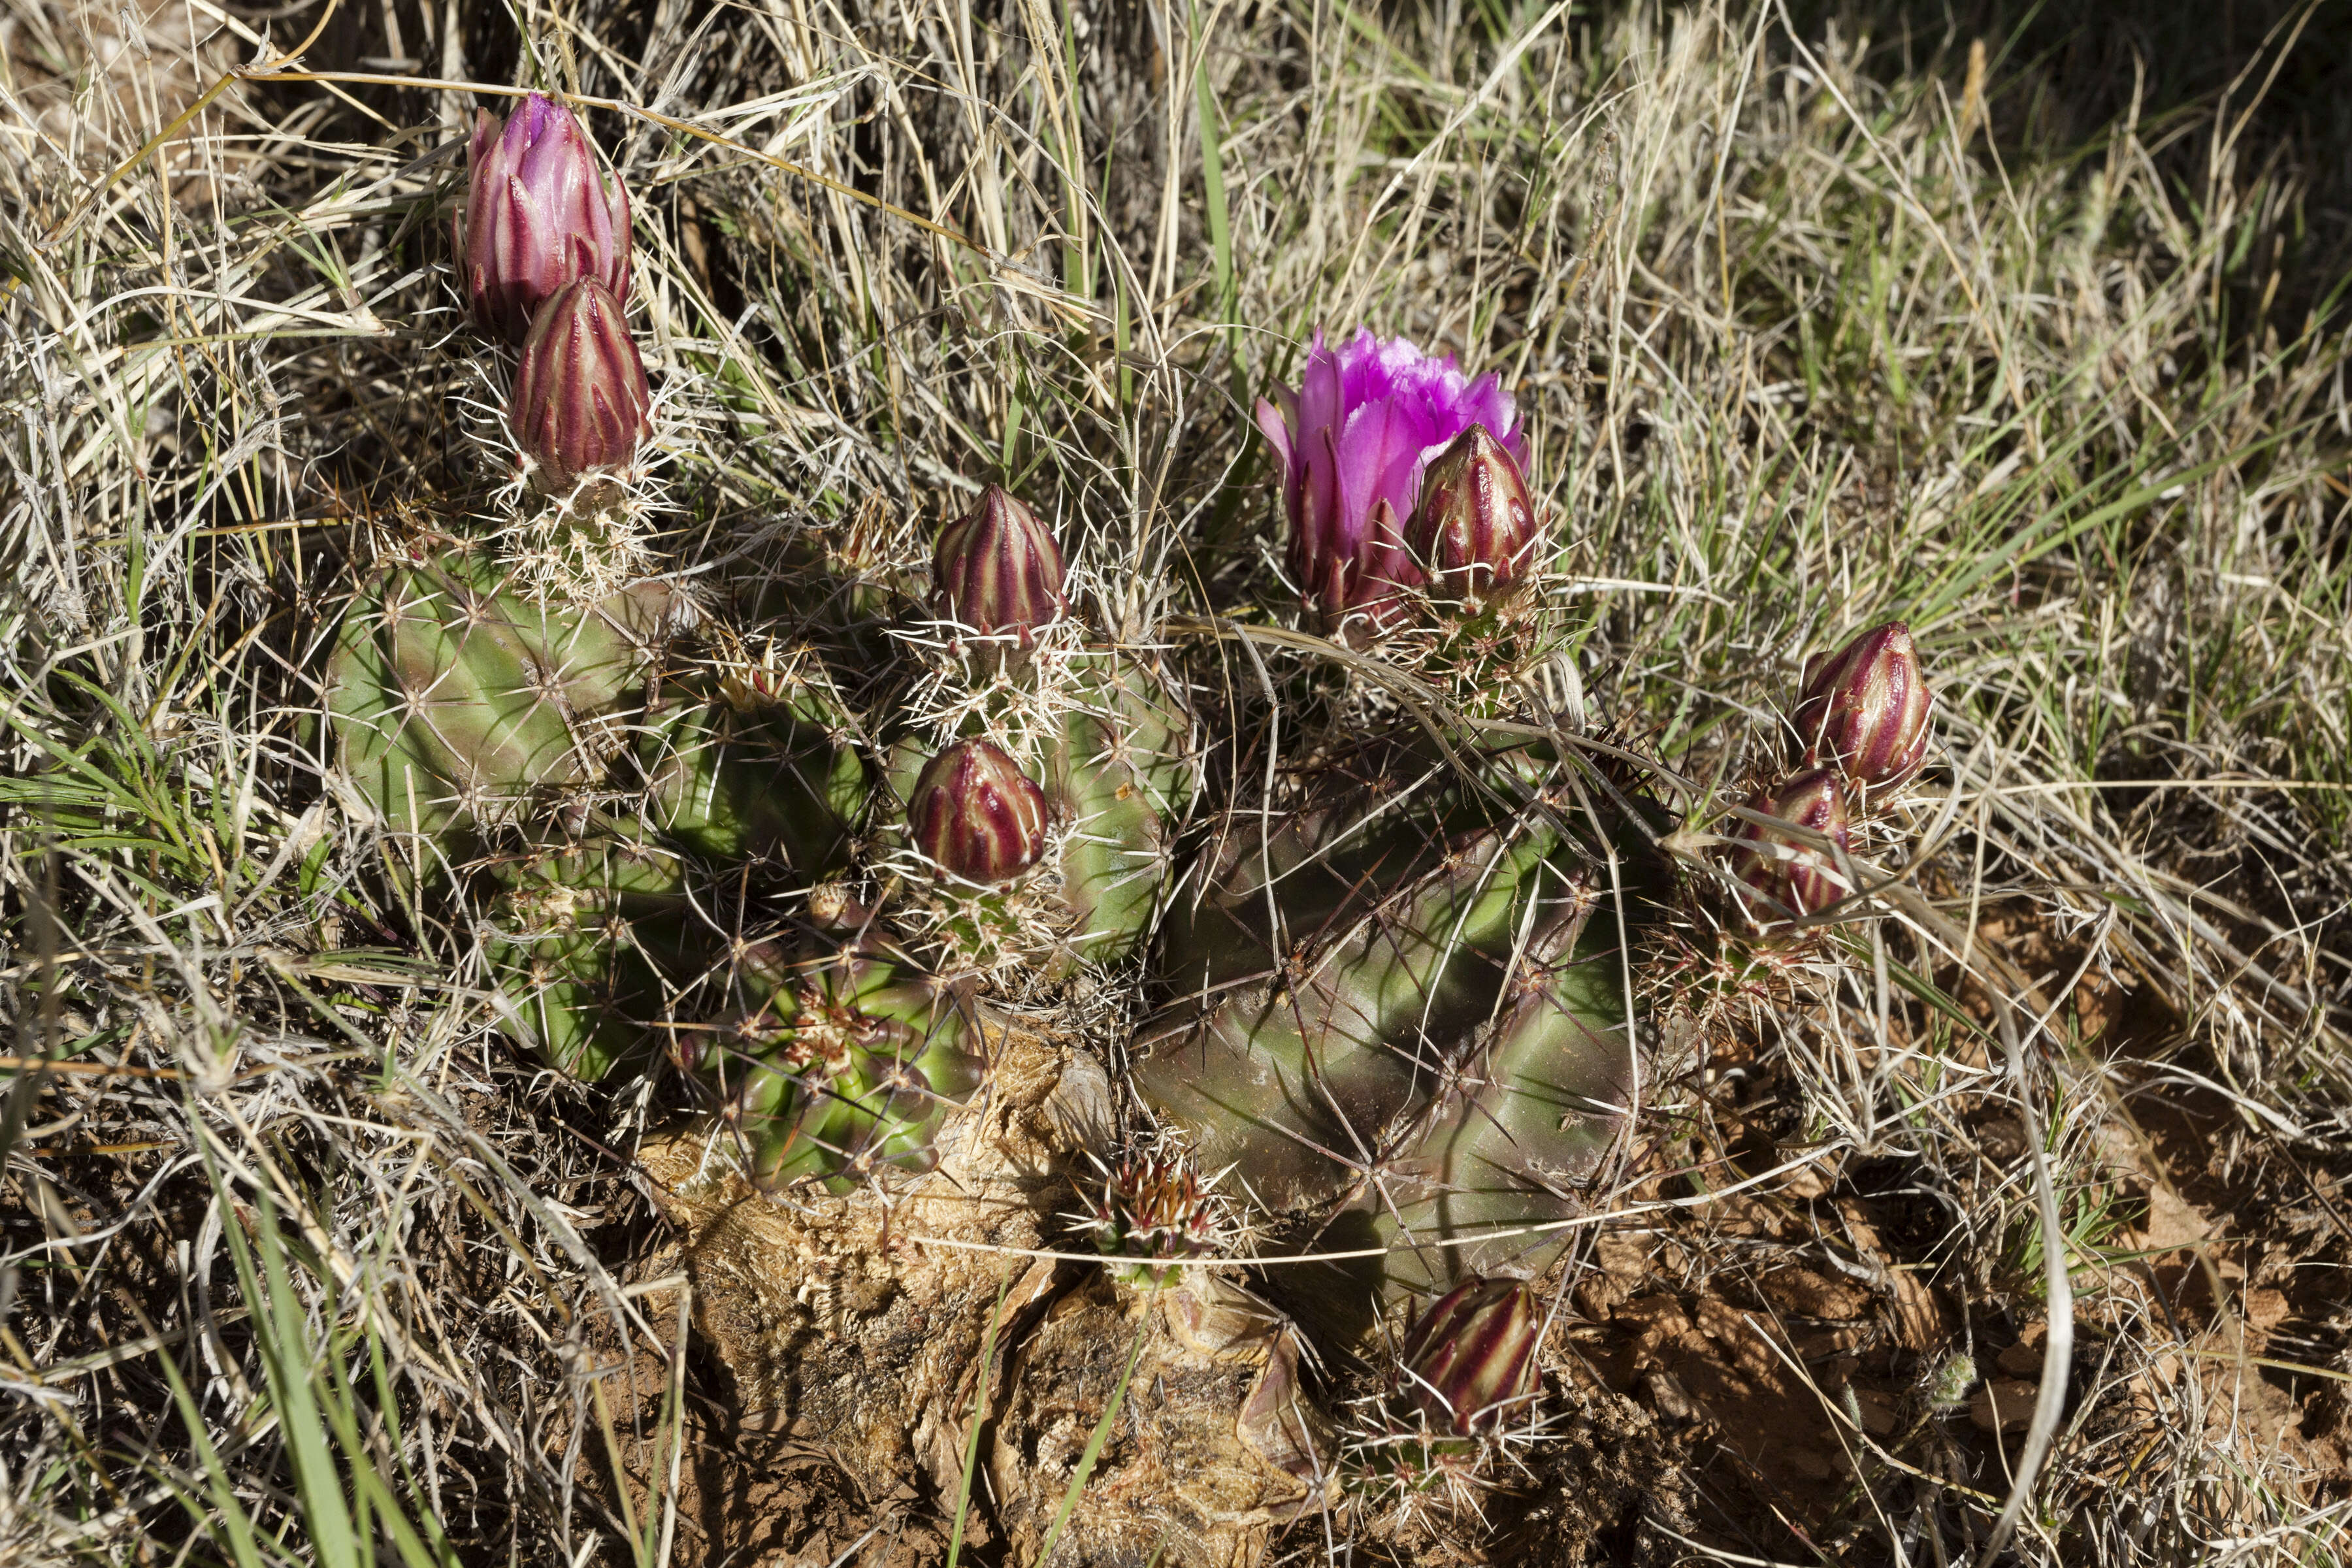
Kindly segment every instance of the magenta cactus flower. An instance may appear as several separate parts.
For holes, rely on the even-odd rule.
[[[961,881],[991,887],[1008,882],[1028,869],[1044,852],[1048,826],[1048,807],[1042,789],[1002,748],[975,739],[952,745],[934,757],[919,773],[908,806],[915,846],[934,864]]]
[[[1328,631],[1339,631],[1352,619],[1375,628],[1393,618],[1402,605],[1402,592],[1423,581],[1402,531],[1417,505],[1425,466],[1474,425],[1483,425],[1516,464],[1525,465],[1526,450],[1513,400],[1494,374],[1469,381],[1451,356],[1428,356],[1405,339],[1379,340],[1366,328],[1340,348],[1329,347],[1318,329],[1300,386],[1257,404],[1257,423],[1285,464],[1285,498],[1290,526],[1288,565],[1313,620]]]
[[[1827,850],[1755,823],[1742,823],[1730,863],[1734,875],[1780,907],[1768,912],[1776,917],[1790,910],[1799,914],[1815,913],[1840,900],[1849,891],[1836,857],[1849,846],[1849,814],[1837,773],[1817,767],[1755,794],[1746,804],[1747,809],[1818,834],[1833,847]]]
[[[933,610],[940,619],[957,622],[987,637],[1015,633],[1024,647],[1031,643],[1034,630],[1060,617],[1066,610],[1064,559],[1055,537],[1032,509],[999,487],[990,484],[970,513],[942,530],[936,543],[933,563]]]
[[[1848,784],[1862,787],[1896,784],[1916,775],[1926,760],[1932,701],[1908,628],[1903,622],[1890,622],[1860,634],[1834,655],[1815,655],[1806,662],[1801,697],[1792,717],[1808,763],[1839,768]]]
[[[583,276],[544,304],[525,342],[509,406],[509,420],[518,443],[537,464],[533,483],[550,494],[563,494],[587,471],[625,468],[650,431],[650,394],[644,367],[620,304],[597,279]]]
[[[480,330],[512,343],[522,343],[545,302],[580,277],[595,278],[615,300],[627,300],[631,262],[630,205],[625,190],[615,181],[609,194],[587,136],[571,109],[533,91],[502,122],[478,110],[468,148],[469,184],[467,203],[456,221],[454,237],[466,291]]]

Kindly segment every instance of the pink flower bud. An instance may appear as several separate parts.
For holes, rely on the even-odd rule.
[[[984,741],[967,741],[951,746],[929,761],[918,779],[908,808],[915,846],[934,863],[957,879],[983,886],[994,886],[1013,880],[1034,863],[1044,850],[1047,827],[1047,805],[1042,789],[1002,750]]]
[[[549,493],[566,492],[586,471],[624,468],[649,432],[650,393],[640,356],[619,304],[598,279],[582,277],[543,305],[525,343],[510,403],[509,418],[518,444],[539,465],[534,483]]]
[[[468,148],[468,198],[456,226],[455,239],[465,289],[480,330],[516,344],[524,341],[545,302],[580,277],[595,278],[616,300],[626,300],[630,278],[630,211],[626,192],[616,181],[609,196],[589,141],[572,110],[532,91],[502,123],[478,110]]]
[[[1804,914],[1824,910],[1849,893],[1835,854],[1753,823],[1742,823],[1736,837],[1742,842],[1730,858],[1734,874],[1782,909],[1765,911],[1778,916],[1784,910]],[[1844,795],[1833,772],[1816,768],[1755,795],[1746,804],[1748,808],[1819,835],[1842,853],[1848,847],[1848,818]]]
[[[1837,766],[1850,784],[1864,786],[1898,784],[1916,774],[1926,760],[1933,696],[1925,684],[1911,635],[1903,622],[1891,622],[1861,634],[1834,655],[1816,655],[1807,662],[1801,695],[1793,718],[1808,764]]]
[[[1067,610],[1063,554],[1052,532],[1027,505],[992,484],[969,513],[941,530],[934,551],[932,608],[938,618],[957,622],[986,637],[1016,632],[1023,646],[1030,644],[1034,630],[1060,617]]]
[[[1536,540],[1535,510],[1516,458],[1482,424],[1474,424],[1428,465],[1406,540],[1414,557],[1445,597],[1478,602],[1505,594],[1528,565]]]
[[[1495,1426],[1513,1404],[1533,1392],[1537,1373],[1533,1360],[1541,1324],[1528,1287],[1515,1279],[1473,1278],[1433,1304],[1412,1328],[1400,1350],[1403,1390],[1440,1428],[1462,1435]]]

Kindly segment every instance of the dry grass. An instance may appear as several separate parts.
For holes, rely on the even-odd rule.
[[[647,545],[725,605],[806,554],[886,586],[981,478],[1051,499],[1116,630],[1147,637],[1162,611],[1279,604],[1265,459],[1244,415],[1316,324],[1372,323],[1498,370],[1517,392],[1587,621],[1573,655],[1588,702],[1726,805],[1809,651],[1888,615],[1912,621],[1940,687],[1940,764],[1916,805],[1919,852],[1819,1005],[1730,1027],[1651,1112],[1649,1152],[1562,1308],[1573,1356],[1679,1441],[1696,1559],[1946,1563],[1983,1550],[2016,1460],[1967,1416],[1972,1372],[2030,1385],[2039,1345],[2074,1332],[2064,1408],[2009,1554],[2041,1563],[2332,1563],[2348,1551],[2352,1234],[2352,970],[2345,273],[2352,139],[2332,81],[2352,43],[2323,6],[2275,7],[2217,40],[2201,11],[1923,21],[1902,8],[1429,6],[612,5],[236,13],[174,5],[134,28],[103,6],[8,0],[0,184],[4,400],[0,997],[15,1053],[0,1132],[0,1549],[23,1561],[666,1560],[727,1521],[677,1516],[682,1435],[716,1429],[680,1322],[640,1305],[657,1237],[625,1157],[666,1091],[579,1089],[519,1060],[499,1032],[467,906],[384,871],[415,847],[380,836],[328,776],[315,713],[319,641],[371,548],[426,521],[489,529],[507,475],[465,410],[506,372],[463,334],[443,265],[465,84],[540,80],[586,95],[593,132],[640,197],[637,327],[672,414]],[[769,1545],[923,1554],[888,1509],[856,1529]],[[1743,1419],[1826,1435],[1822,1476],[1760,1452]],[[789,650],[800,624],[770,609],[735,629]],[[2062,1248],[2035,1197],[2046,1155]]]

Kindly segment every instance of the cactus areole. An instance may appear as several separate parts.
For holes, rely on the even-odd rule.
[[[479,329],[509,343],[521,344],[545,303],[579,278],[594,278],[616,300],[627,300],[631,268],[630,206],[625,190],[616,181],[609,194],[590,143],[573,111],[543,94],[530,91],[502,122],[478,110],[468,146],[469,192],[455,227],[455,247],[466,294]]]

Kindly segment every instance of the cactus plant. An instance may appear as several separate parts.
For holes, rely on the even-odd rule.
[[[949,1112],[965,1103],[984,1079],[978,1031],[954,996],[888,955],[856,942],[806,952],[772,939],[746,948],[732,967],[739,1005],[719,1028],[687,1049],[685,1059],[711,1093],[741,1141],[751,1178],[768,1189],[812,1177],[835,1191],[848,1191],[885,1173],[927,1171],[937,1159],[934,1138]]]
[[[541,603],[509,585],[504,569],[484,552],[428,551],[420,559],[394,560],[356,595],[344,618],[327,671],[326,704],[333,720],[342,773],[384,823],[395,830],[429,836],[525,818],[568,789],[592,784],[625,741],[625,710],[637,700],[656,653],[695,613],[674,584],[641,581],[585,606]]]

